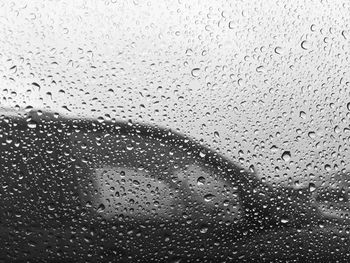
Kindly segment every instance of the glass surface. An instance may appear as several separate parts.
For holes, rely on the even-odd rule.
[[[350,78],[349,74],[350,2],[344,1],[90,1],[0,1],[0,262],[323,262],[350,262],[349,158]]]

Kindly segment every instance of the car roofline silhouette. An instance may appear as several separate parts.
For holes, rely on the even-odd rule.
[[[134,122],[123,120],[104,120],[102,121],[95,118],[77,116],[69,116],[56,112],[37,109],[23,110],[17,110],[6,108],[2,108],[0,111],[0,121],[4,118],[9,118],[19,122],[19,127],[25,128],[26,124],[32,121],[39,123],[43,122],[62,123],[67,123],[78,130],[82,129],[99,133],[99,132],[103,133],[132,135],[136,134],[140,136],[162,141],[175,146],[181,147],[198,155],[198,157],[204,162],[209,162],[213,165],[223,166],[237,176],[241,177],[240,174],[244,174],[245,179],[256,180],[261,181],[255,175],[254,173],[245,169],[238,164],[231,161],[226,157],[221,154],[214,151],[201,143],[196,142],[196,140],[169,128],[164,128],[156,125]],[[22,122],[24,118],[28,122]]]
[[[35,129],[40,129],[42,125],[48,124],[57,125],[61,125],[70,132],[84,132],[98,134],[109,134],[136,135],[154,140],[158,140],[181,150],[191,152],[196,158],[202,162],[226,171],[226,177],[222,178],[227,183],[238,187],[238,193],[241,198],[242,205],[253,214],[258,208],[262,218],[268,217],[271,210],[265,209],[266,204],[271,201],[272,196],[276,197],[277,195],[284,196],[287,201],[289,195],[304,200],[308,193],[303,192],[300,196],[300,191],[291,188],[281,187],[274,187],[263,182],[257,177],[255,173],[248,171],[220,154],[213,151],[207,147],[198,143],[192,139],[175,131],[148,124],[134,123],[127,121],[112,121],[89,118],[74,118],[62,116],[56,113],[31,109],[25,113],[16,115],[12,113],[10,116],[0,115],[3,118],[9,118],[16,122],[19,129],[33,129],[28,127],[28,123],[35,122],[37,125]],[[251,219],[254,221],[254,215]]]

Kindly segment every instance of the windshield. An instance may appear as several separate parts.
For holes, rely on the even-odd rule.
[[[288,2],[280,1],[80,1],[20,1],[0,3],[0,169],[0,246],[4,248],[0,259],[5,262],[224,262],[349,261],[349,134],[349,119],[350,113],[348,60],[350,31],[348,20],[350,5],[345,1]]]

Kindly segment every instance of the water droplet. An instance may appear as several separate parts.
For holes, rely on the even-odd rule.
[[[282,48],[278,46],[279,47],[275,47],[274,51],[276,54],[281,55],[282,53]]]
[[[314,192],[316,189],[316,187],[314,183],[309,183],[309,190],[310,192]]]
[[[11,67],[10,66],[10,71],[11,69],[12,73],[16,73],[17,71],[17,66],[15,65]]]
[[[200,186],[205,184],[205,178],[201,176],[201,178],[200,176],[197,180],[197,185]]]
[[[284,151],[282,155],[282,159],[286,162],[289,162],[291,158],[291,154],[290,151]]]
[[[35,121],[31,120],[32,121],[29,121],[27,125],[29,129],[30,128],[33,129],[37,127],[37,123]]]
[[[207,232],[208,231],[208,227],[203,227],[200,229],[200,233],[204,233],[203,234]]]
[[[302,119],[306,119],[306,113],[304,111],[300,111],[299,115]]]
[[[334,127],[334,132],[336,133],[340,133],[341,131],[340,127],[338,125]]]
[[[309,43],[305,40],[301,42],[301,48],[305,50],[307,50],[311,47],[309,47]]]
[[[324,167],[324,168],[327,172],[331,171],[331,166],[328,164],[327,163]]]
[[[316,133],[312,131],[308,133],[308,136],[312,139],[314,139],[316,137]]]
[[[35,82],[33,82],[32,85],[38,88],[39,92],[40,91],[40,87],[41,88],[39,84]]]
[[[105,205],[101,203],[98,208],[97,211],[99,213],[100,213],[104,212],[105,208]]]
[[[347,39],[347,35],[345,31],[342,31],[341,33],[344,39]]]
[[[200,73],[200,68],[193,68],[191,72],[191,75],[194,77],[198,77]]]
[[[192,49],[187,49],[185,53],[186,55],[191,56],[193,53]]]
[[[46,153],[51,154],[53,153],[53,150],[51,149],[46,149]]]
[[[289,218],[287,216],[283,216],[281,219],[281,223],[285,224],[289,222]]]
[[[317,25],[313,24],[310,26],[310,30],[313,32],[315,32],[316,28],[316,26]]]
[[[274,145],[270,148],[271,152],[277,152],[278,151],[278,147],[275,145]]]
[[[218,132],[216,130],[214,133],[214,137],[216,138],[220,138],[220,136]]]
[[[229,29],[234,29],[234,21],[230,21],[228,25]]]
[[[263,66],[259,66],[256,68],[256,72],[261,73],[263,73],[264,69],[264,67]]]
[[[64,105],[63,107],[62,105],[62,108],[70,112],[72,111],[68,108],[68,107]]]
[[[133,145],[130,144],[126,146],[126,149],[130,151],[133,150],[134,146],[133,148]]]
[[[208,194],[204,196],[204,200],[207,202],[208,202],[212,201],[215,197],[216,196],[212,194]]]

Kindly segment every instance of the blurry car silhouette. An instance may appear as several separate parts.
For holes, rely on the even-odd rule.
[[[0,238],[1,249],[0,258],[3,262],[161,262],[189,262],[202,261],[215,262],[244,261],[270,262],[278,259],[315,261],[329,257],[342,259],[349,252],[348,218],[345,202],[338,202],[342,191],[324,190],[314,200],[311,188],[299,189],[265,184],[253,172],[243,169],[226,158],[191,139],[170,130],[149,125],[126,122],[65,118],[50,112],[32,110],[28,112],[7,111],[0,118],[1,161]],[[337,196],[338,200],[330,200],[329,196]],[[317,245],[311,240],[318,240]]]

